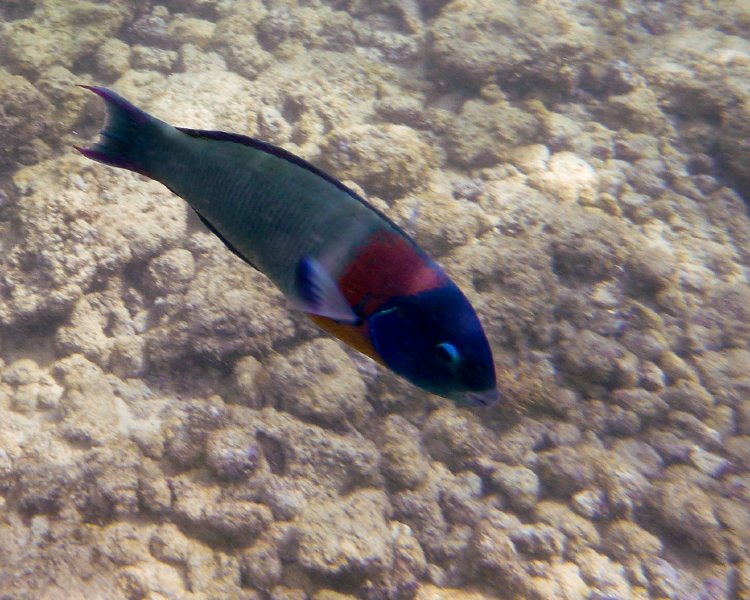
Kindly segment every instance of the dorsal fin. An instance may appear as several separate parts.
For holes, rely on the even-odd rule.
[[[229,132],[184,128],[178,127],[177,129],[193,137],[238,143],[254,148],[266,153],[271,154],[292,163],[321,177],[338,188],[362,202],[369,203],[337,179],[304,159],[278,146],[252,137]]]

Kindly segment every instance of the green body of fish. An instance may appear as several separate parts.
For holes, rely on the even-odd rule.
[[[287,295],[294,296],[295,265],[305,256],[315,257],[336,277],[347,263],[352,251],[377,229],[395,229],[375,211],[327,179],[297,163],[253,147],[191,135],[161,122],[159,140],[152,145],[148,162],[149,175],[164,184],[184,199],[229,242],[240,255],[268,276]]]

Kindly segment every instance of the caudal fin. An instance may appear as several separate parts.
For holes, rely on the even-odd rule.
[[[93,146],[89,148],[74,146],[77,151],[88,158],[105,164],[130,170],[148,176],[148,163],[160,126],[162,122],[132,104],[114,92],[104,87],[80,85],[80,87],[92,91],[105,101],[107,116],[106,124],[100,133],[100,140]]]

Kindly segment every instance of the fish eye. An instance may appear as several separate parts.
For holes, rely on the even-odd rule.
[[[454,366],[458,363],[460,359],[459,352],[453,344],[446,342],[437,344],[435,348],[435,352],[439,360],[447,365]]]

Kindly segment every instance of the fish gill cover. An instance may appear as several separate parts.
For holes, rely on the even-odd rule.
[[[170,0],[155,6],[132,2],[9,1],[0,3],[0,546],[0,591],[8,598],[299,598],[324,599],[739,598],[750,596],[750,286],[750,225],[746,206],[750,99],[750,12],[745,3],[728,1],[531,3],[511,0],[324,1]],[[292,311],[269,281],[231,255],[169,191],[134,174],[100,168],[71,151],[95,138],[104,114],[77,83],[109,86],[151,112],[181,126],[239,132],[282,146],[344,180],[415,238],[465,290],[487,328],[507,406],[491,411],[466,409],[411,387],[330,338]]]

